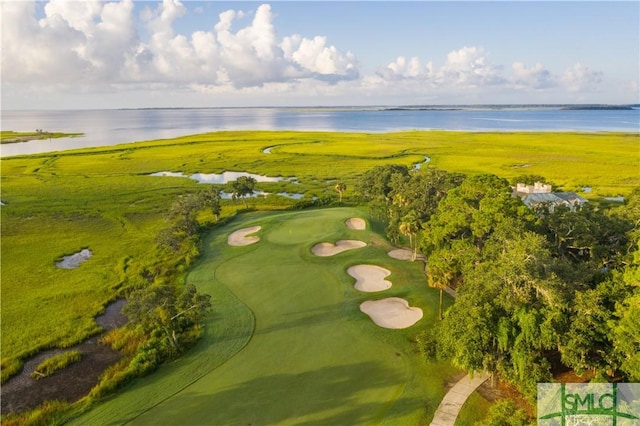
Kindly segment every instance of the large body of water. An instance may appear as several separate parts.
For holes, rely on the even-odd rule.
[[[97,110],[31,111],[2,111],[1,130],[30,131],[37,129],[75,133],[80,132],[85,133],[83,137],[32,141],[23,143],[5,144],[0,147],[0,157],[12,156],[167,138],[206,132],[226,130],[299,130],[373,132],[386,132],[417,129],[424,130],[435,129],[459,131],[578,131],[582,132],[607,131],[640,132],[640,110],[563,110],[558,107],[533,107],[437,109],[369,107],[365,108],[236,108]]]

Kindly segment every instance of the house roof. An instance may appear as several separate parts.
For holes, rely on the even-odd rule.
[[[557,205],[565,205],[571,208],[577,204],[581,205],[586,202],[586,200],[571,192],[562,193],[535,193],[527,194],[521,198],[528,207],[539,204],[546,203]]]
[[[561,192],[559,193],[555,193],[556,196],[564,200],[573,204],[577,202],[581,204],[587,201],[573,192]]]

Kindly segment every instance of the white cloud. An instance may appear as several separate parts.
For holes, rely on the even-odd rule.
[[[500,68],[492,65],[486,60],[484,49],[477,47],[463,47],[462,49],[450,52],[447,57],[447,60],[441,70],[439,78],[445,84],[454,84],[460,86],[482,86],[492,84],[498,84],[505,81],[499,74]]]
[[[149,35],[148,41],[142,42],[135,26],[133,0],[114,2],[52,0],[44,6],[45,17],[36,22],[35,2],[3,2],[2,55],[3,81],[10,83],[30,82],[40,85],[122,84],[143,82],[206,85],[232,85],[237,88],[263,85],[270,82],[280,82],[293,78],[307,78],[331,81],[355,78],[358,74],[356,57],[329,44],[326,37],[320,36],[308,39],[293,34],[278,40],[271,7],[265,3],[256,9],[251,23],[234,32],[233,25],[247,14],[242,11],[228,10],[219,15],[212,31],[196,31],[191,34],[176,34],[174,22],[188,12],[180,0],[165,0],[155,8],[146,7],[140,15]]]
[[[396,80],[409,78],[418,79],[430,79],[433,75],[433,66],[432,62],[428,62],[423,68],[418,57],[413,57],[408,60],[403,56],[399,56],[394,62],[392,62],[385,67],[378,70],[378,75],[387,80]]]
[[[392,87],[395,93],[442,97],[446,96],[481,95],[491,92],[502,96],[509,91],[515,94],[521,93],[550,92],[551,88],[558,94],[585,91],[596,92],[603,81],[603,74],[581,64],[576,64],[561,74],[554,74],[540,63],[528,67],[524,62],[513,62],[509,75],[503,72],[504,66],[490,64],[484,48],[472,46],[450,51],[441,67],[435,67],[431,61],[422,67],[420,58],[414,57],[408,59],[401,56],[383,68],[378,69],[375,78],[370,77],[361,81],[368,91],[373,87],[383,90]]]
[[[394,81],[407,79],[418,80],[426,87],[437,88],[451,88],[462,89],[504,83],[504,78],[500,76],[500,68],[489,63],[486,59],[484,49],[477,47],[464,47],[461,49],[452,51],[448,54],[445,62],[440,68],[436,69],[431,61],[422,66],[419,57],[413,57],[408,60],[402,55],[384,68],[379,69],[377,73],[383,80]]]
[[[575,92],[589,90],[596,90],[603,78],[603,74],[601,72],[593,71],[587,66],[577,62],[573,67],[567,69],[561,78],[561,80],[565,87],[570,91]]]
[[[512,80],[516,88],[525,89],[529,88],[534,89],[546,89],[554,87],[557,85],[557,78],[551,75],[551,73],[541,64],[537,64],[528,68],[523,62],[514,62],[512,66],[513,75]]]
[[[355,54],[333,45],[325,34],[306,37],[297,34],[278,35],[274,14],[267,3],[252,11],[228,10],[221,13],[205,28],[182,34],[177,31],[177,20],[191,12],[178,0],[164,0],[160,3],[146,6],[136,18],[133,0],[121,0],[117,2],[51,0],[43,6],[35,1],[0,1],[2,16],[2,88],[13,95],[29,88],[33,93],[120,92],[142,93],[146,88],[152,93],[178,93],[186,99],[188,93],[194,93],[209,102],[213,94],[254,103],[254,99],[292,99],[310,99],[314,102],[340,103],[341,96],[348,103],[384,102],[415,103],[421,102],[462,103],[484,102],[488,99],[516,99],[525,92],[532,99],[569,101],[584,93],[595,96],[606,82],[603,74],[579,63],[564,71],[554,72],[539,63],[529,66],[517,60],[506,66],[491,63],[489,52],[478,46],[466,46],[451,51],[442,58],[397,57],[371,75],[362,75]],[[198,14],[205,12],[199,5],[192,12]],[[638,93],[637,83],[631,93]]]
[[[62,85],[75,84],[90,84],[119,78],[121,67],[132,46],[136,43],[137,39],[132,16],[133,4],[131,0],[124,0],[120,3],[74,2],[53,0],[44,7],[44,17],[36,21],[34,4],[30,2],[3,2],[1,7],[3,20],[2,35],[2,59],[3,81],[14,82],[34,82],[41,85],[54,84]]]

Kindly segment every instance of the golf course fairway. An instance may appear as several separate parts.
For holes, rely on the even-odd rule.
[[[445,392],[444,380],[455,371],[447,364],[431,364],[424,361],[411,339],[434,323],[439,294],[426,286],[421,262],[409,262],[390,258],[386,253],[392,247],[372,227],[365,209],[332,208],[317,210],[244,214],[210,233],[205,240],[202,255],[187,277],[201,291],[212,295],[213,311],[208,320],[204,338],[183,357],[119,392],[73,420],[71,424],[198,425],[240,425],[417,424],[428,422]],[[423,310],[425,317],[407,329],[391,330],[378,327],[358,307],[363,301],[398,296]],[[353,286],[355,280],[345,272],[351,266],[362,263],[379,265],[391,271],[392,288],[374,295],[357,291]],[[328,257],[314,256],[310,247],[321,242],[333,243],[342,239],[359,240],[367,245]],[[233,231],[256,226],[262,227],[255,234],[260,240],[247,246],[229,246],[226,239]],[[344,222],[353,217],[366,218],[368,222],[365,230],[349,229]]]

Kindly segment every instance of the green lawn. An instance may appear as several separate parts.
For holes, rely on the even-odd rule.
[[[350,217],[365,217],[364,211],[350,207],[289,213],[265,213],[245,215],[209,235],[203,256],[187,278],[202,291],[213,294],[214,314],[209,321],[204,339],[187,355],[75,420],[75,424],[118,424],[127,420],[134,424],[192,425],[271,424],[418,424],[430,418],[444,393],[443,384],[452,367],[444,365],[430,365],[421,360],[409,339],[435,321],[438,293],[426,287],[420,263],[403,262],[389,258],[385,253],[389,248],[382,237],[374,232],[349,230],[343,222]],[[425,316],[419,323],[405,330],[389,330],[380,328],[358,309],[362,301],[391,296],[405,297],[413,306],[422,307]],[[361,263],[378,264],[391,270],[392,288],[382,293],[360,293],[353,288],[354,280],[344,272],[349,266]],[[314,256],[310,250],[314,243],[346,238],[367,241],[367,247],[324,258]],[[226,237],[232,230],[260,224],[260,242],[246,247],[227,247]]]

